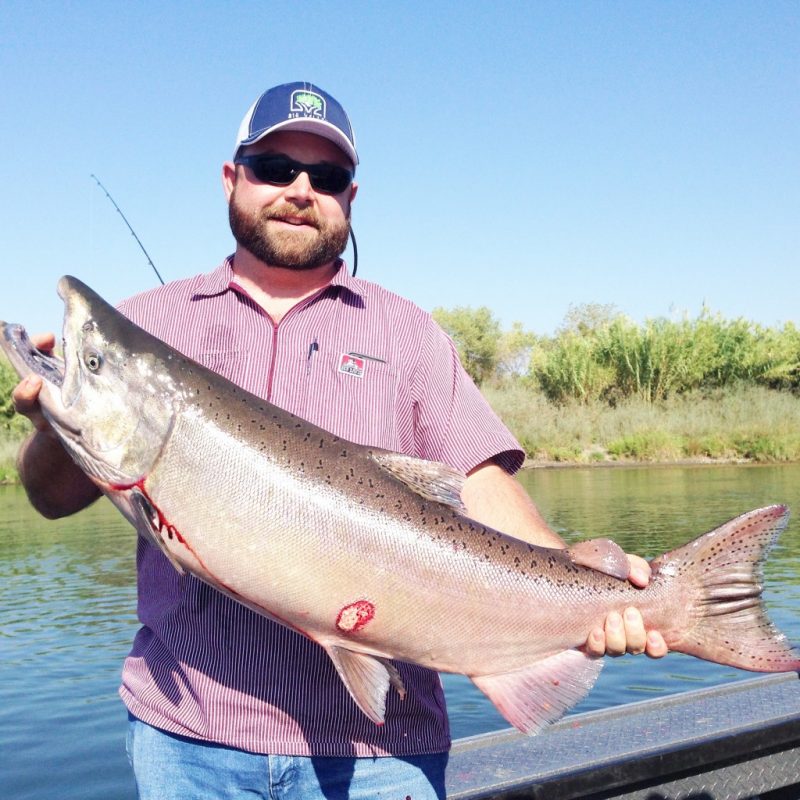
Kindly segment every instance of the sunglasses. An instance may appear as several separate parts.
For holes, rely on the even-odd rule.
[[[294,160],[284,155],[265,154],[261,155],[240,156],[234,159],[234,163],[249,167],[258,181],[279,186],[287,186],[293,183],[301,172],[306,173],[314,190],[327,194],[338,194],[346,190],[351,184],[354,178],[353,171],[341,166],[326,163],[306,164]]]

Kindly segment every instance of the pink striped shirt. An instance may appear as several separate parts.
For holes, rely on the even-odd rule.
[[[172,346],[253,393],[348,440],[443,462],[465,472],[492,456],[510,472],[522,465],[522,451],[463,371],[451,341],[427,314],[409,301],[340,270],[326,289],[293,307],[277,325],[245,293],[234,285],[230,258],[214,271],[160,287],[122,302],[120,309],[132,320]],[[178,575],[160,551],[139,537],[137,554],[140,628],[123,669],[121,696],[134,716],[163,730],[259,753],[332,756],[406,755],[447,750],[451,740],[440,679],[435,672],[413,665],[397,663],[408,692],[402,703],[393,689],[388,695],[385,726],[375,726],[354,704],[323,649],[301,635],[248,610],[193,577]]]

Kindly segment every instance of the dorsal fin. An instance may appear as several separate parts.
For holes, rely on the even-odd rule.
[[[442,463],[429,461],[401,454],[388,452],[373,452],[372,457],[378,466],[425,499],[449,505],[461,513],[467,513],[461,499],[461,492],[465,479],[464,475]]]

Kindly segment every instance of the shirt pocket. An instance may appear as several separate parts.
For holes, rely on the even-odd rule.
[[[393,450],[399,450],[398,428],[404,416],[412,412],[402,407],[399,390],[400,383],[398,371],[388,363],[349,352],[332,352],[318,351],[308,366],[301,415],[318,426],[345,439],[359,444]]]

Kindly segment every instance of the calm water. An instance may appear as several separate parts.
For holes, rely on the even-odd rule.
[[[44,522],[29,507],[20,489],[0,486],[0,797],[17,799],[58,797],[67,800],[132,800],[135,796],[124,752],[125,712],[116,694],[120,666],[136,627],[134,579],[134,535],[114,509],[104,502],[67,521]],[[768,561],[766,598],[773,618],[794,642],[800,641],[800,466],[739,467],[536,470],[526,473],[522,479],[550,523],[568,540],[609,535],[627,549],[650,557],[677,545],[743,511],[774,502],[786,502],[798,513]],[[608,660],[595,688],[577,712],[750,677],[748,673],[673,654],[657,662],[642,657]],[[508,727],[490,704],[464,677],[444,676],[455,737]]]

